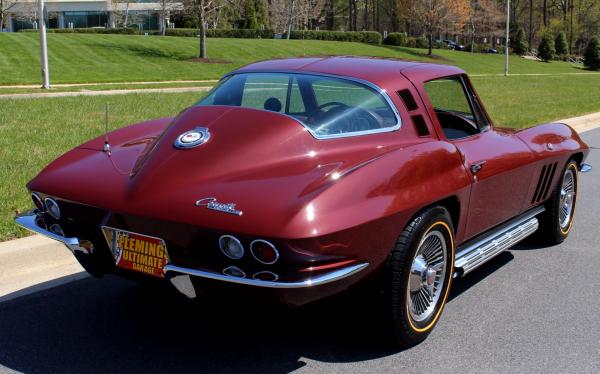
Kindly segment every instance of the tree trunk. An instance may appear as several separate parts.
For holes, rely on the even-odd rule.
[[[432,55],[433,45],[433,32],[429,32],[428,37],[428,55],[430,56]]]
[[[166,34],[166,4],[166,0],[162,0],[161,19],[162,17],[161,24],[161,36],[165,36]]]
[[[369,16],[368,18],[369,12],[368,14],[369,10],[368,4],[369,6],[369,1],[367,0],[365,0],[363,18],[363,22],[362,29],[368,31],[369,29],[369,24],[368,26]]]
[[[288,13],[287,28],[287,32],[286,39],[289,40],[291,35],[292,27],[292,18],[295,1],[293,0],[291,2],[291,4],[290,9]]]
[[[204,10],[201,11],[200,22],[200,52],[199,56],[202,60],[207,58],[206,45],[206,22],[204,12]]]
[[[548,0],[544,0],[543,3],[543,21],[544,27],[548,27]]]
[[[335,0],[329,0],[328,2],[328,6],[326,18],[326,26],[328,30],[333,30],[334,28],[335,14]]]
[[[529,29],[528,42],[530,50],[533,43],[533,14],[534,10],[533,5],[533,0],[530,0],[529,19]]]

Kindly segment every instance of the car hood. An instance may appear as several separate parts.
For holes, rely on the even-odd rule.
[[[291,117],[271,112],[235,107],[206,106],[187,109],[174,119],[169,118],[144,123],[118,130],[107,135],[111,146],[111,157],[102,151],[104,138],[100,137],[78,147],[55,161],[30,182],[29,189],[69,200],[117,212],[197,225],[211,228],[272,236],[301,237],[310,236],[298,222],[294,223],[313,199],[334,183],[340,183],[346,175],[366,165],[385,154],[401,147],[397,138],[391,141],[389,134],[325,140],[317,140],[301,124]],[[204,144],[188,149],[178,149],[173,145],[178,136],[197,127],[206,127],[210,133],[210,139]],[[244,213],[239,216],[196,206],[195,201],[211,197],[220,203],[235,204],[235,208]]]

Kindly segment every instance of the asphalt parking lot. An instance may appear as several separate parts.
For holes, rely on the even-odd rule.
[[[286,373],[296,370],[307,372],[393,372],[412,373],[505,372],[600,373],[600,237],[598,214],[600,210],[600,151],[593,149],[587,161],[596,169],[580,177],[580,192],[574,229],[568,240],[558,247],[538,247],[531,241],[523,243],[455,283],[447,306],[438,326],[426,342],[402,352],[385,345],[378,323],[380,312],[374,305],[352,294],[305,308],[291,309],[276,305],[262,305],[251,299],[228,299],[212,296],[199,303],[188,303],[162,288],[155,289],[113,277],[80,279],[48,289],[0,302],[0,371],[39,372],[159,372],[172,371],[193,372]],[[591,147],[600,147],[600,129],[582,135]]]

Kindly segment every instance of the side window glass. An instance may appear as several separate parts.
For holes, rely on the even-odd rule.
[[[427,95],[434,109],[438,120],[445,134],[448,139],[458,139],[463,138],[477,134],[481,132],[478,122],[478,118],[473,111],[466,89],[460,77],[449,77],[430,81],[425,83],[424,88]]]

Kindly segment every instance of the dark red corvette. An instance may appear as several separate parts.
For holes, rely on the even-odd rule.
[[[370,279],[383,289],[394,337],[404,344],[416,344],[428,335],[441,314],[453,277],[464,275],[537,230],[547,243],[560,243],[571,231],[576,202],[578,173],[592,168],[584,162],[589,149],[574,130],[563,124],[548,124],[520,131],[495,128],[464,72],[455,67],[369,58],[336,57],[289,59],[255,63],[228,74],[203,100],[176,116],[130,126],[85,143],[54,161],[27,185],[37,208],[15,218],[19,225],[65,243],[90,274],[141,274],[167,279],[184,294],[193,298],[203,286],[233,284],[245,290],[272,289],[288,304],[299,305],[343,291],[360,281]]]

